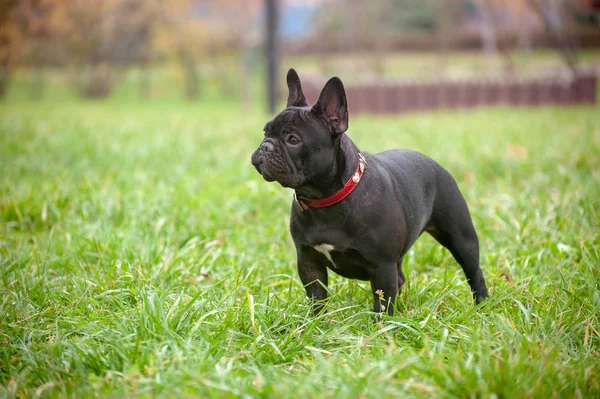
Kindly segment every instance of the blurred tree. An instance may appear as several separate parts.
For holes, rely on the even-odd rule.
[[[510,16],[512,20],[513,25],[517,32],[518,36],[518,48],[525,53],[530,53],[532,49],[532,17],[534,17],[528,5],[526,0],[505,0],[505,6],[509,11]]]
[[[38,98],[43,92],[43,71],[46,66],[51,65],[69,66],[74,68],[73,80],[79,93],[85,96],[96,97],[104,97],[110,94],[115,80],[115,67],[135,64],[148,65],[151,57],[151,28],[155,18],[155,2],[140,0],[15,0],[9,3],[5,0],[0,0],[5,2],[0,11],[0,62],[4,65],[8,63],[8,67],[0,69],[8,71],[0,75],[5,79],[17,60],[33,68],[34,75],[33,95]]]
[[[445,8],[445,0],[401,0],[379,1],[355,0],[334,0],[324,4],[321,12],[316,15],[316,25],[319,32],[325,36],[336,36],[343,37],[345,48],[355,48],[361,41],[363,36],[375,32],[383,35],[391,33],[415,31],[431,32],[436,29],[440,19],[438,14]],[[451,4],[455,0],[450,0]]]
[[[236,75],[244,79],[252,75],[252,47],[258,44],[262,36],[261,32],[256,30],[253,23],[259,10],[263,10],[264,0],[205,0],[204,3],[207,7],[206,16],[213,21],[213,25],[207,24],[213,49],[215,53],[215,44],[218,44],[220,53],[228,53],[238,59],[238,70]],[[246,83],[235,85],[230,76],[224,74],[228,72],[222,67],[216,73],[221,73],[220,80],[222,93],[230,96],[238,85],[240,90],[239,95],[242,101],[243,106],[247,108],[251,102],[251,85]]]
[[[69,0],[61,2],[59,6],[55,8],[53,15],[53,27],[56,34],[69,55],[69,62],[75,69],[75,84],[78,91],[81,95],[89,97],[104,97],[110,94],[114,84],[112,48],[119,39],[116,33],[119,24],[123,22],[118,11],[119,0]]]
[[[41,97],[45,86],[44,77],[44,69],[51,65],[59,65],[64,63],[65,54],[57,42],[54,26],[59,23],[53,20],[53,12],[63,4],[65,0],[21,0],[13,13],[13,17],[22,38],[18,49],[21,64],[31,67],[33,72],[32,97],[36,99]]]
[[[68,57],[68,64],[74,68],[75,85],[81,95],[89,97],[105,97],[111,93],[120,68],[139,64],[143,69],[148,67],[152,60],[152,27],[158,18],[158,2],[154,0],[53,0],[58,5],[53,8],[52,19],[53,32],[59,39]],[[149,94],[149,83],[141,79],[140,96],[144,97]]]
[[[374,12],[370,18],[372,26],[382,22],[389,29],[407,31],[433,31],[439,22],[438,15],[442,10],[445,5],[443,1],[401,0],[393,0],[395,1],[381,2],[382,6],[373,8]]]
[[[166,0],[158,3],[158,23],[155,29],[156,36],[154,43],[154,49],[168,58],[177,60],[183,71],[185,97],[191,100],[197,99],[200,94],[200,77],[198,69],[199,60],[202,56],[207,36],[201,19],[197,15],[196,2],[192,0]]]
[[[474,3],[478,11],[480,22],[480,31],[484,54],[490,68],[493,68],[496,61],[498,52],[496,40],[496,35],[493,17],[493,0],[474,0]]]
[[[237,86],[243,86],[242,98],[249,102],[249,92],[251,85],[246,84],[238,85],[232,78],[239,76],[248,76],[251,65],[251,46],[257,42],[256,35],[252,27],[252,21],[263,0],[164,0],[159,3],[159,17],[155,29],[154,50],[162,57],[176,61],[181,67],[183,74],[185,96],[189,99],[197,99],[201,92],[201,76],[199,67],[204,63],[216,64],[213,75],[222,94],[229,95],[233,94]],[[237,56],[242,73],[233,73],[223,59]]]
[[[453,32],[463,10],[463,0],[429,0],[435,10],[435,18],[434,29],[436,44],[438,59],[438,63],[436,66],[439,71],[439,74],[443,76],[448,64],[448,55],[449,39],[453,33]]]
[[[149,97],[151,92],[150,67],[154,59],[154,54],[152,42],[153,38],[153,28],[159,19],[159,6],[157,1],[153,0],[121,0],[116,8],[121,22],[116,25],[115,37],[119,39],[113,43],[112,50],[112,58],[115,64],[122,67],[126,67],[131,65],[135,65],[139,67],[139,89],[138,93],[140,98],[144,99]]]
[[[6,92],[10,73],[17,65],[25,64],[33,67],[34,75],[34,81],[32,93],[35,98],[41,96],[43,86],[43,67],[56,59],[56,49],[51,46],[52,33],[51,16],[53,10],[63,0],[0,0],[0,96]]]
[[[575,43],[570,31],[573,15],[569,9],[569,0],[526,0],[532,10],[534,10],[543,23],[547,33],[553,40],[557,49],[563,60],[573,73],[576,73],[578,60]]]

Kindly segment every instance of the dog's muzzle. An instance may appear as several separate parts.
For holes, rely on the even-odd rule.
[[[265,140],[253,154],[251,158],[252,163],[266,181],[278,181],[283,187],[294,187],[301,183],[302,179],[301,176],[294,172],[288,164],[284,153],[282,149],[277,147],[276,143]]]
[[[270,156],[275,149],[275,146],[271,143],[265,140],[251,156],[251,161],[253,165],[262,176],[268,181],[274,180],[267,171],[265,165],[269,160]]]

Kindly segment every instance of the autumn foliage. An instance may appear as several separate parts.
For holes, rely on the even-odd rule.
[[[208,47],[218,45],[224,46],[232,42],[231,35],[222,25],[211,23],[202,11],[202,4],[192,0],[19,0],[3,0],[4,4],[0,9],[0,96],[5,92],[10,72],[21,63],[39,69],[49,65],[55,65],[68,68],[74,72],[70,75],[77,92],[86,97],[104,97],[110,94],[119,75],[119,71],[134,64],[144,70],[157,60],[173,60],[180,66],[184,77],[184,94],[192,100],[200,95],[200,77],[198,73],[198,64]],[[202,2],[216,9],[231,10],[231,2]]]

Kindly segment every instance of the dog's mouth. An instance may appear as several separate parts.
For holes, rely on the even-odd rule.
[[[270,171],[266,170],[263,170],[262,175],[265,180],[269,182],[273,182],[274,181],[278,182],[282,186],[288,188],[298,188],[301,184],[301,180],[298,176],[280,175],[274,174]]]
[[[281,186],[294,189],[300,186],[301,184],[299,180],[300,179],[292,179],[290,180],[283,181],[281,180],[277,180],[277,181]]]
[[[271,182],[277,179],[273,176],[271,174],[265,166],[265,160],[256,153],[254,153],[252,157],[252,163],[255,168],[260,175],[267,181]]]
[[[272,170],[264,163],[259,163],[261,164],[254,165],[259,174],[268,182],[272,182],[276,181],[282,186],[288,188],[297,188],[302,184],[302,180],[301,176],[297,176],[286,174],[282,174]]]
[[[262,168],[262,171],[260,166],[261,165],[257,166],[256,167],[256,168],[258,171],[266,181],[271,182],[278,180],[275,178],[277,177],[272,176],[268,171],[266,168]]]

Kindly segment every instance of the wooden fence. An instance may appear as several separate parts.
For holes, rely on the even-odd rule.
[[[499,105],[522,106],[535,106],[555,104],[569,105],[596,104],[596,77],[594,73],[578,73],[573,78],[550,78],[534,80],[490,81],[454,81],[420,84],[400,83],[351,85],[346,87],[346,91],[350,110],[352,114],[365,113],[394,114],[442,109],[457,109]],[[316,101],[322,86],[309,81],[303,82],[305,94],[309,100]]]

